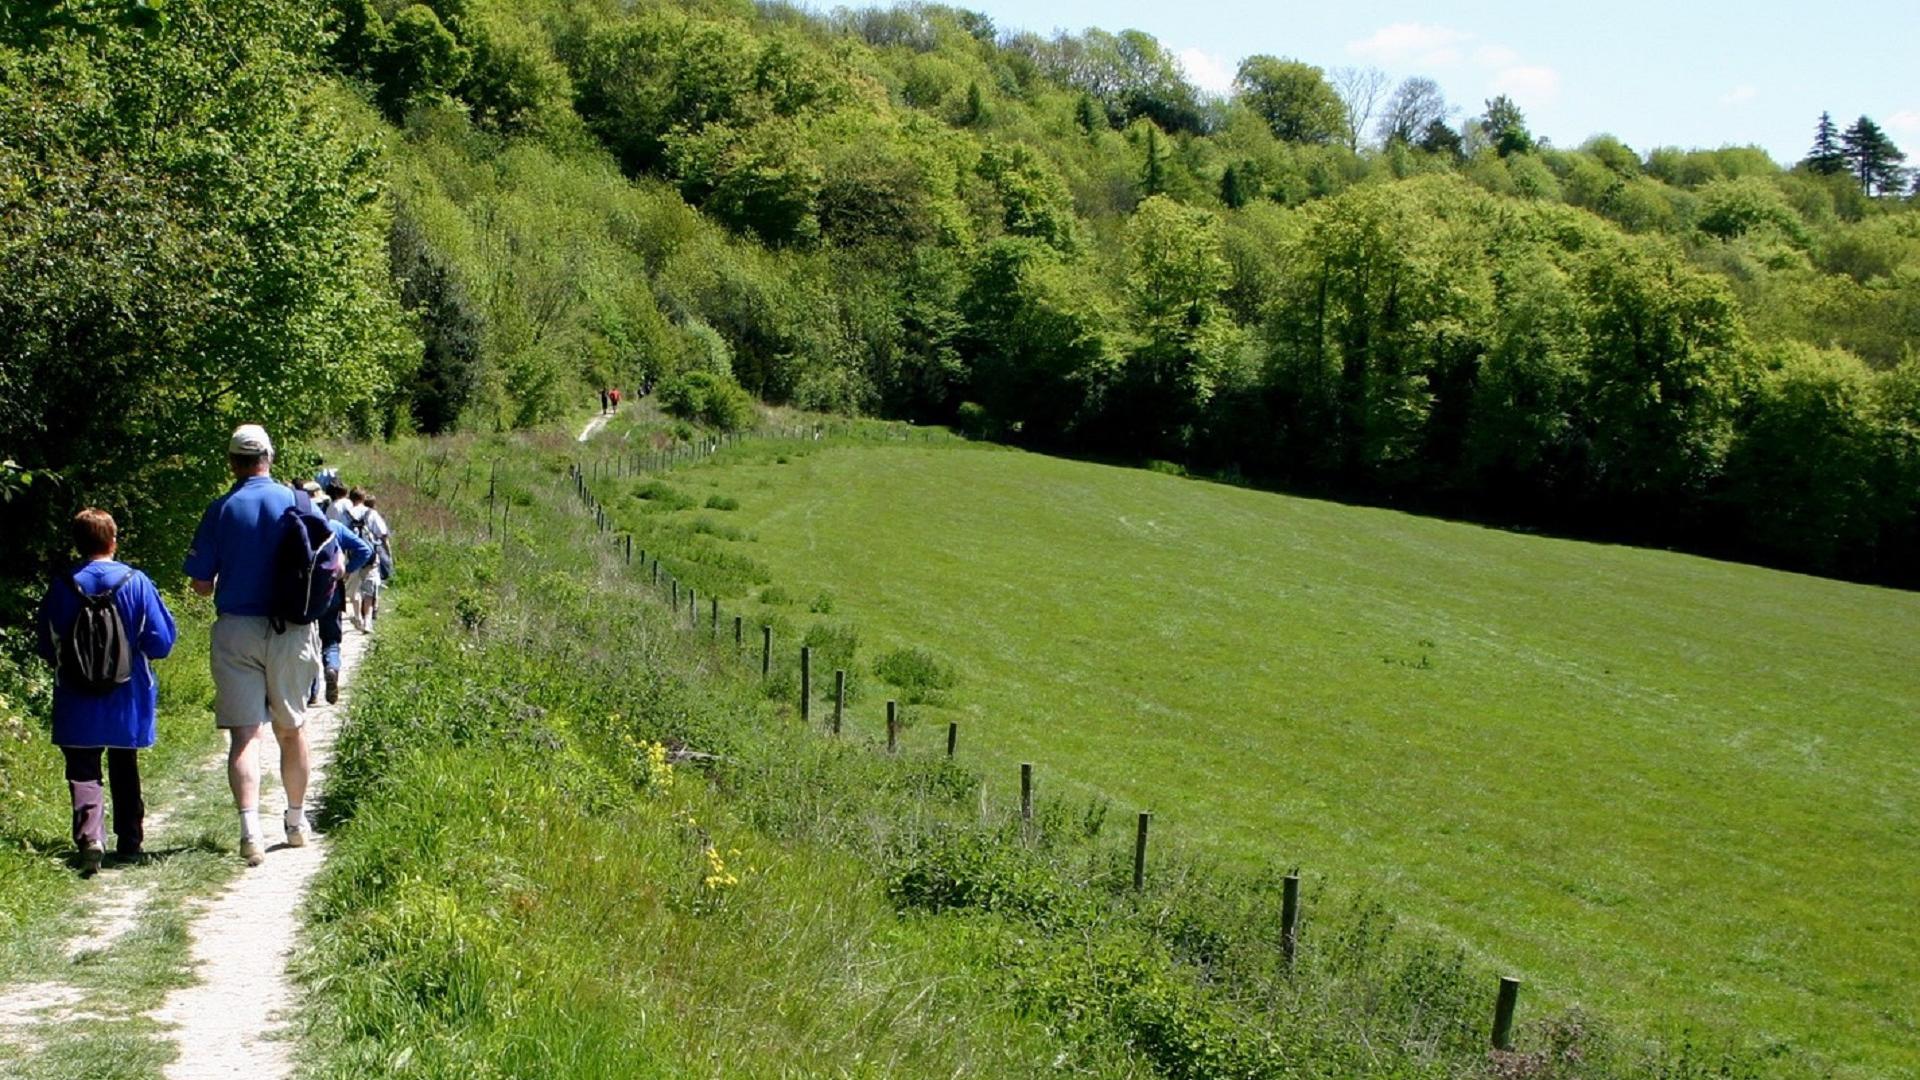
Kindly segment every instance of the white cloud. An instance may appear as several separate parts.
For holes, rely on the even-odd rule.
[[[1187,79],[1202,91],[1223,96],[1230,92],[1235,75],[1235,66],[1226,59],[1197,48],[1187,48],[1177,52],[1177,59]]]
[[[1759,89],[1751,84],[1741,84],[1730,89],[1719,98],[1720,103],[1734,106],[1745,105],[1755,100],[1759,95]]]
[[[1560,76],[1554,68],[1543,66],[1516,66],[1501,70],[1494,75],[1492,85],[1496,93],[1509,95],[1525,106],[1540,106],[1550,104],[1558,98],[1560,87]]]
[[[1886,127],[1898,132],[1912,136],[1920,136],[1920,109],[1904,109],[1894,113],[1887,118]]]
[[[1519,54],[1510,48],[1495,44],[1487,44],[1474,49],[1473,60],[1477,65],[1492,69],[1502,69],[1515,66],[1520,59]]]
[[[1386,65],[1446,66],[1458,63],[1463,58],[1463,46],[1473,38],[1472,34],[1445,26],[1413,22],[1401,22],[1383,27],[1367,38],[1347,44],[1347,52],[1361,58]]]

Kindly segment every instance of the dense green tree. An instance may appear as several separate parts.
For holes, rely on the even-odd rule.
[[[62,22],[0,41],[0,264],[32,271],[0,273],[0,456],[45,479],[9,502],[0,551],[14,572],[35,570],[61,546],[55,522],[85,501],[119,513],[129,550],[159,562],[183,548],[199,506],[224,474],[225,435],[237,421],[260,421],[288,449],[331,422],[377,429],[373,405],[410,372],[418,351],[385,287],[385,235],[367,146],[355,143],[353,104],[325,94],[306,73],[321,44],[319,21],[310,6],[289,0],[179,0],[141,20],[125,21],[116,5],[66,5]]]
[[[1904,174],[1900,164],[1906,157],[1877,124],[1866,116],[1861,116],[1843,134],[1841,144],[1849,167],[1867,194],[1883,194],[1901,189]]]
[[[1219,388],[1237,341],[1221,300],[1230,275],[1216,218],[1206,210],[1184,206],[1164,195],[1145,199],[1129,221],[1126,234],[1129,308],[1138,342],[1128,359],[1127,380],[1133,401],[1150,430],[1139,433],[1170,450],[1181,450],[1190,437],[1184,430],[1198,423]]]
[[[1416,144],[1422,150],[1430,153],[1442,155],[1458,160],[1463,156],[1464,142],[1462,136],[1442,120],[1432,120],[1421,132]]]
[[[991,242],[980,252],[960,302],[967,326],[965,351],[970,367],[969,392],[1010,435],[1042,443],[1059,442],[1087,419],[1087,411],[1112,379],[1120,363],[1104,301],[1090,281],[1047,246],[1031,238],[1011,237]]]
[[[1831,175],[1849,171],[1848,155],[1842,146],[1838,127],[1832,120],[1830,114],[1823,111],[1816,126],[1814,142],[1803,163],[1812,172],[1823,175]]]
[[[1319,68],[1302,62],[1257,54],[1242,61],[1235,78],[1234,92],[1239,101],[1265,120],[1276,138],[1289,142],[1324,144],[1345,138],[1345,111],[1341,100]]]
[[[1534,143],[1533,136],[1527,128],[1522,110],[1505,94],[1486,101],[1481,124],[1494,149],[1503,157],[1532,150]]]

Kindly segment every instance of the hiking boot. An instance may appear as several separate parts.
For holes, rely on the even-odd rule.
[[[264,858],[264,847],[257,839],[243,838],[239,846],[239,854],[250,868],[260,866]]]
[[[325,672],[325,699],[328,704],[337,704],[339,695],[339,668],[327,668]]]
[[[103,862],[105,853],[103,847],[99,842],[88,840],[81,845],[78,853],[81,876],[91,876],[99,871]]]

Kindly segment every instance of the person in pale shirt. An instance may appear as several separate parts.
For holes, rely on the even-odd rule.
[[[392,557],[389,542],[391,531],[377,507],[377,496],[368,492],[362,502],[366,511],[365,528],[366,538],[371,545],[375,556],[373,564],[364,576],[359,597],[362,619],[369,628],[376,622],[379,593],[384,587],[386,577],[392,571]]]

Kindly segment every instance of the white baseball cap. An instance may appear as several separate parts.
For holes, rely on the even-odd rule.
[[[235,429],[230,439],[229,450],[230,455],[243,456],[255,456],[273,453],[273,446],[267,433],[262,426],[255,424],[243,424]]]

